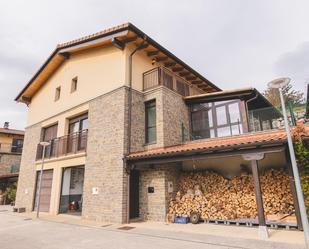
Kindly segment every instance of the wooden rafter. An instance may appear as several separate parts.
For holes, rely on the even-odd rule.
[[[190,72],[181,72],[178,74],[182,77],[190,75]]]
[[[171,71],[175,72],[179,72],[185,69],[182,67],[176,67],[171,69],[173,70]]]
[[[168,62],[163,65],[166,67],[171,67],[176,65],[176,62]]]
[[[204,81],[199,80],[195,80],[190,83],[194,84],[200,84]]]
[[[157,50],[153,50],[155,51],[147,51],[147,55],[149,56],[153,56],[158,54],[160,52]]]
[[[191,77],[186,77],[186,80],[190,81],[193,80],[197,79],[197,77],[193,76],[189,76]]]
[[[155,57],[155,60],[158,62],[167,60],[169,58],[167,56],[163,56],[161,57]]]
[[[137,40],[138,37],[136,36],[132,36],[134,37],[129,37],[125,39],[122,40],[123,43],[127,43],[132,42],[136,40]]]

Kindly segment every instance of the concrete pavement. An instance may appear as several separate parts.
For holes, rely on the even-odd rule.
[[[249,228],[240,229],[235,227],[239,236],[230,236],[223,226],[208,225],[202,224],[190,228],[191,225],[162,225],[153,223],[135,223],[127,225],[105,224],[95,225],[90,223],[81,225],[82,221],[76,217],[72,217],[73,224],[68,224],[66,216],[58,217],[58,222],[49,221],[43,215],[41,220],[37,220],[26,216],[15,214],[10,211],[4,211],[3,208],[0,212],[0,249],[54,249],[58,248],[65,249],[93,248],[124,249],[142,248],[153,249],[160,248],[187,249],[212,248],[216,249],[239,248],[249,249],[258,248],[298,249],[305,248],[301,241],[290,240],[296,243],[281,243],[277,241],[262,241],[248,237],[244,232]],[[203,230],[205,225],[214,230],[221,230],[221,236],[217,236],[218,232],[206,233],[197,232],[197,230]],[[285,232],[285,237],[298,235],[299,232]],[[130,230],[121,230],[118,228],[129,226]],[[182,227],[188,229],[183,231]],[[300,235],[298,239],[303,239]],[[244,236],[240,235],[242,231]]]

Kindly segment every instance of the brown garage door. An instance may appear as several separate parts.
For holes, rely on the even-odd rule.
[[[51,192],[53,176],[53,170],[45,170],[43,171],[42,182],[41,192],[40,207],[40,211],[45,212],[49,212],[50,202],[51,196]],[[34,210],[36,210],[38,198],[38,194],[39,182],[40,171],[37,172],[36,183],[36,190]]]

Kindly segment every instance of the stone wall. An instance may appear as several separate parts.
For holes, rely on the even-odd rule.
[[[11,172],[11,166],[17,166],[17,168],[20,164],[21,159],[21,155],[17,154],[5,153],[4,154],[0,153],[0,177],[1,175],[10,174]]]
[[[158,166],[152,169],[146,167],[140,171],[140,182],[139,186],[140,198],[140,216],[143,220],[158,221],[163,222],[165,221],[169,203],[170,199],[175,197],[178,190],[179,170],[177,166],[173,164],[162,166]],[[168,190],[168,182],[173,182],[173,192],[169,193]],[[148,187],[154,187],[154,193],[148,193]]]
[[[16,207],[25,207],[27,212],[32,211],[33,202],[34,198],[35,187],[36,169],[35,164],[37,145],[39,143],[41,134],[41,125],[37,124],[28,128],[26,128],[22,155],[19,175],[17,192],[16,201]]]
[[[186,131],[189,131],[189,112],[188,108],[184,102],[182,96],[169,89],[161,86],[149,91],[142,93],[133,90],[132,126],[131,139],[131,152],[141,151],[161,147],[175,145],[182,143],[182,123],[184,126]],[[157,136],[156,143],[152,144],[145,144],[145,109],[144,102],[156,99],[156,116],[157,120],[156,124],[157,132]]]
[[[126,189],[127,183],[127,177],[123,165],[123,158],[126,148],[126,139],[127,95],[127,88],[123,87],[93,100],[89,105],[89,126],[87,150],[83,196],[83,218],[99,221],[121,223],[126,222],[127,198],[127,193]],[[92,193],[93,188],[97,188],[99,193],[95,194]]]

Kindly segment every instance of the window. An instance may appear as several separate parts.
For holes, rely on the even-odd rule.
[[[60,98],[61,91],[61,87],[57,87],[55,93],[55,101],[59,100]]]
[[[75,92],[77,90],[77,86],[78,78],[77,76],[73,78],[71,84],[71,93]]]
[[[156,104],[155,100],[144,103],[146,104],[145,105],[145,119],[146,117],[145,123],[146,139],[146,143],[155,143],[156,141]]]
[[[23,139],[18,139],[14,138],[12,142],[12,145],[11,152],[20,153],[22,152],[23,144]]]
[[[242,119],[241,115],[240,110],[239,100],[230,100],[228,101],[223,101],[207,103],[202,103],[193,105],[191,111],[192,131],[194,139],[208,138],[228,136],[234,135],[238,135],[243,133]]]
[[[68,141],[68,149],[67,147],[68,152],[78,151],[83,150],[86,148],[87,139],[88,119],[88,115],[87,113],[72,119],[70,120],[69,120]]]

